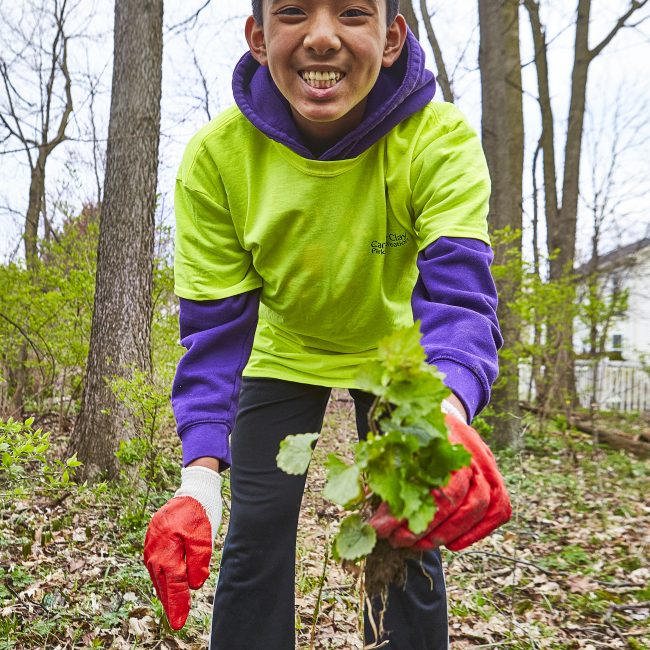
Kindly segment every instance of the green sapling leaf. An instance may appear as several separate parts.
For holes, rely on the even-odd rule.
[[[360,367],[357,376],[357,383],[359,388],[375,395],[381,396],[385,393],[386,387],[383,367],[377,361],[372,361]]]
[[[409,528],[414,534],[418,534],[424,531],[435,515],[435,503],[428,489],[424,486],[411,483],[404,482],[401,487],[402,497],[405,504],[404,512],[399,514],[408,519],[409,524]]]
[[[378,345],[378,357],[389,373],[402,372],[406,369],[419,366],[425,361],[426,357],[424,350],[420,343],[420,321],[416,321],[412,326],[403,328],[395,331],[380,341]]]
[[[323,493],[325,498],[344,507],[357,503],[363,499],[364,493],[361,478],[360,468],[356,465],[349,465],[341,460],[335,454],[329,454],[325,464],[327,471],[327,483]]]
[[[297,475],[303,474],[307,471],[311,458],[313,450],[313,443],[319,438],[319,433],[308,433],[287,436],[280,444],[280,449],[276,458],[278,467],[288,474]]]
[[[342,559],[349,560],[354,560],[367,555],[371,552],[375,545],[376,541],[376,533],[373,527],[363,521],[360,515],[355,513],[347,517],[341,524],[339,532],[335,539],[335,547],[337,555]]]

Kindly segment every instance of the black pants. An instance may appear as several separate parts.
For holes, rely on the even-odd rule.
[[[306,477],[287,475],[277,467],[276,460],[280,442],[286,435],[320,431],[330,393],[329,388],[270,379],[245,378],[242,385],[238,417],[231,437],[232,465],[230,472],[231,490],[231,512],[214,603],[210,650],[295,650],[295,553],[298,518]],[[448,646],[446,594],[439,552],[433,550],[408,566],[406,585],[390,589],[384,620],[386,650],[446,650]],[[364,438],[368,431],[367,414],[374,397],[361,391],[350,390],[355,403],[358,434]],[[376,642],[365,612],[365,643]],[[373,605],[375,621],[381,608],[380,602]]]

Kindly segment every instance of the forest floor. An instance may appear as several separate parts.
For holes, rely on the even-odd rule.
[[[650,464],[623,452],[595,446],[593,437],[575,432],[534,434],[532,426],[525,433],[526,448],[519,452],[500,453],[499,464],[508,484],[514,508],[512,521],[487,539],[459,553],[442,551],[446,570],[452,648],[557,649],[650,648]],[[165,453],[171,461],[162,469],[164,489],[157,487],[148,501],[129,479],[92,488],[71,487],[55,497],[38,496],[25,489],[23,496],[10,502],[0,496],[0,650],[96,648],[206,649],[219,552],[227,529],[227,511],[215,545],[212,577],[193,596],[193,608],[185,629],[175,634],[167,626],[141,560],[142,542],[150,514],[170,497],[179,476],[172,460],[179,457],[178,443],[172,433],[165,441]],[[335,392],[309,473],[300,524],[297,557],[296,624],[299,649],[361,649],[359,582],[327,556],[326,550],[341,515],[338,508],[322,499],[324,457],[332,450],[347,456],[355,438],[351,403],[343,392]],[[52,453],[64,447],[66,432],[52,432]]]

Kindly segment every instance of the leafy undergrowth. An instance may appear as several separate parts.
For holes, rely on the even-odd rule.
[[[514,509],[513,520],[490,538],[458,554],[445,551],[452,648],[586,648],[650,648],[650,571],[647,542],[650,537],[650,466],[622,453],[593,448],[591,438],[576,433],[571,439],[575,454],[566,452],[564,437],[550,433],[543,437],[526,432],[527,446],[524,452],[500,454],[499,462],[510,488]],[[8,502],[0,496],[0,650],[30,648],[206,648],[215,575],[193,597],[194,606],[185,630],[174,634],[167,628],[140,557],[147,517],[139,519],[131,482],[77,491],[73,486],[57,496],[22,498]],[[320,497],[326,480],[322,462],[330,451],[349,456],[354,432],[352,405],[344,392],[336,391],[330,404],[325,428],[312,462],[301,518],[297,559],[296,625],[299,648],[360,648],[358,579],[343,571],[326,551],[343,513]],[[171,495],[180,475],[171,462],[149,507],[150,513]],[[170,433],[167,454],[172,460],[179,457],[178,444]],[[227,527],[227,516],[217,539],[214,567]],[[66,434],[59,434],[56,447],[62,447]]]

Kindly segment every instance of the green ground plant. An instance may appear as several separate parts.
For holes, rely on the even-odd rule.
[[[152,494],[162,486],[171,482],[170,478],[178,478],[180,469],[177,460],[170,456],[162,442],[164,438],[162,431],[171,429],[173,420],[167,387],[160,384],[160,380],[147,373],[133,371],[129,379],[117,378],[110,383],[116,396],[125,406],[131,418],[130,427],[136,434],[127,441],[122,441],[116,454],[123,468],[122,477],[124,483],[132,493],[133,498],[129,499],[122,518],[125,525],[140,529],[148,517],[148,509]]]
[[[644,543],[650,523],[642,495],[650,490],[650,467],[632,456],[602,448],[594,452],[592,439],[569,431],[580,462],[576,468],[566,451],[564,435],[550,428],[541,434],[531,425],[522,450],[499,452],[498,461],[513,500],[514,516],[505,528],[460,554],[443,551],[447,571],[452,647],[462,650],[486,644],[517,650],[579,650],[591,643],[594,647],[623,648],[613,627],[636,649],[648,647],[650,636],[642,605],[650,600]],[[142,544],[148,519],[124,521],[123,516],[131,500],[139,507],[147,486],[125,477],[117,482],[77,491],[73,482],[47,495],[25,483],[3,506],[0,516],[0,649],[31,650],[60,646],[64,650],[88,648],[175,648],[197,650],[206,646],[218,555],[227,526],[227,519],[217,539],[212,575],[205,587],[193,595],[194,608],[182,633],[169,632],[142,560]],[[329,453],[348,458],[354,425],[353,407],[342,401],[333,402],[326,418],[325,430],[310,468],[299,535],[296,585],[298,647],[307,648],[313,635],[315,648],[354,648],[359,636],[360,583],[329,556],[325,562],[326,548],[342,516],[339,507],[321,497],[325,479],[324,463]],[[158,473],[156,489],[151,491],[146,514],[151,514],[170,497],[177,484],[176,468]],[[175,431],[163,427],[158,433],[164,456],[176,466],[180,451]],[[50,465],[63,441],[50,438],[49,448],[40,451]],[[611,514],[604,522],[599,513],[602,506]],[[596,481],[596,465],[602,476]]]
[[[50,433],[40,428],[33,429],[34,417],[21,422],[10,418],[6,421],[0,420],[0,502],[5,506],[11,500],[37,494],[56,498],[58,492],[63,489],[69,489],[76,469],[82,464],[73,456],[65,460],[54,459],[48,454],[50,446]]]
[[[41,253],[34,269],[28,270],[23,264],[9,263],[0,266],[0,340],[0,372],[7,380],[8,396],[17,412],[58,411],[61,419],[74,412],[81,393],[82,371],[87,355],[94,296],[98,223],[96,212],[90,207],[80,215],[67,218],[52,238],[39,242]]]

